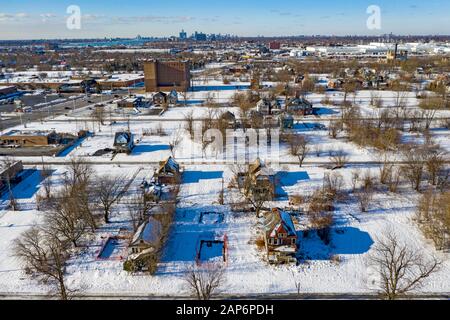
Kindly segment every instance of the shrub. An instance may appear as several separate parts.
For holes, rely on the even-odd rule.
[[[263,238],[261,237],[262,238],[258,238],[255,242],[256,245],[258,250],[265,250],[265,242]]]
[[[438,193],[434,193],[431,191],[427,191],[419,201],[417,209],[416,218],[420,228],[426,237],[432,240],[435,244],[438,250],[448,250],[450,247],[450,192]]]

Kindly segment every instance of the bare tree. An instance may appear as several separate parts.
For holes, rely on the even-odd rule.
[[[314,143],[314,151],[317,157],[320,157],[322,153],[322,146],[320,144],[316,143],[315,145]]]
[[[414,250],[405,244],[399,242],[396,236],[392,231],[388,231],[383,238],[378,240],[373,252],[369,258],[371,264],[376,270],[380,278],[378,284],[381,295],[385,298],[390,300],[394,300],[406,295],[412,291],[418,288],[423,284],[424,280],[439,269],[441,263],[435,258],[426,260],[423,254],[419,251]]]
[[[430,127],[434,119],[436,114],[436,110],[433,110],[429,109],[427,110],[422,110],[421,115],[425,122],[425,128],[427,131]]]
[[[107,175],[97,178],[95,190],[95,195],[99,202],[99,204],[102,208],[104,216],[105,223],[109,223],[110,216],[113,205],[119,201],[123,194],[124,182],[128,179],[124,176],[116,176]]]
[[[69,256],[66,244],[58,239],[55,235],[37,227],[32,227],[31,229],[22,234],[19,238],[15,240],[13,250],[15,256],[19,258],[24,265],[24,269],[30,274],[38,277],[41,282],[52,285],[53,289],[57,291],[60,298],[64,300],[69,299],[71,293],[68,289],[65,282],[65,265]]]
[[[144,192],[138,192],[134,196],[127,200],[126,205],[127,205],[128,215],[129,216],[133,226],[133,231],[136,232],[141,223],[144,221],[145,216],[149,211],[151,207],[151,202],[146,199]]]
[[[356,92],[357,88],[358,87],[356,82],[354,81],[347,81],[343,86],[342,88],[344,92],[344,96],[343,101],[345,105],[347,102],[347,98],[349,94],[354,93]]]
[[[40,174],[41,174],[42,184],[45,193],[44,195],[46,199],[50,199],[51,195],[52,187],[53,180],[52,182],[51,175],[52,171],[50,167],[48,167],[42,160],[42,168]]]
[[[55,196],[55,200],[50,209],[46,211],[45,218],[45,223],[51,233],[60,239],[72,243],[74,247],[78,247],[78,241],[82,236],[86,234],[88,225],[78,209],[77,200],[71,196],[69,190],[64,190]]]
[[[72,158],[67,166],[68,173],[64,176],[64,180],[66,181],[66,185],[74,186],[78,184],[83,184],[91,179],[93,175],[92,167],[88,164],[83,162],[82,158]]]
[[[248,97],[246,94],[242,93],[236,93],[233,97],[233,105],[237,106],[239,108],[241,116],[242,118],[242,115],[247,115],[249,110],[254,106],[251,100],[250,101]]]
[[[438,184],[438,180],[439,174],[444,168],[445,163],[444,159],[444,155],[442,152],[438,151],[434,152],[430,151],[430,152],[425,153],[425,157],[426,161],[425,165],[429,176],[429,183],[435,186]]]
[[[334,120],[335,121],[331,121],[329,125],[329,135],[334,139],[336,139],[338,136],[340,131],[342,131],[342,123],[343,122]]]
[[[418,148],[413,148],[405,151],[404,150],[404,154],[406,162],[402,167],[402,171],[407,179],[409,180],[414,190],[419,191],[423,176],[424,172],[425,165],[424,160],[424,153],[422,149]]]
[[[223,286],[225,279],[224,272],[224,268],[218,264],[205,264],[198,267],[193,267],[189,269],[185,277],[185,280],[187,284],[192,295],[193,295],[199,300],[209,300],[217,293],[221,286]]]
[[[356,199],[357,199],[360,206],[361,211],[363,212],[367,212],[371,203],[373,199],[375,188],[375,178],[371,175],[370,171],[366,171],[366,172],[362,179],[362,184],[359,189],[355,192]]]
[[[316,230],[317,234],[327,246],[331,241],[331,236],[330,231],[331,227],[334,222],[333,212],[334,208],[333,202],[336,195],[330,190],[324,188],[316,190],[311,197],[309,203],[307,212],[309,221],[312,227]]]
[[[301,168],[306,157],[309,150],[308,144],[309,144],[308,140],[304,136],[295,134],[289,134],[288,139],[289,148],[291,155],[297,157],[298,159],[299,165]]]
[[[340,197],[345,186],[344,180],[342,175],[338,173],[334,172],[332,173],[326,173],[324,174],[323,183],[323,187],[322,189],[328,194],[332,195],[333,198],[337,198]]]
[[[393,164],[389,162],[386,156],[385,157],[383,163],[383,164],[380,168],[380,183],[384,185],[387,185],[391,178],[393,173]]]
[[[73,158],[67,167],[68,171],[64,174],[63,181],[65,187],[69,190],[70,196],[75,200],[74,205],[76,205],[77,209],[94,232],[97,227],[97,218],[93,206],[92,196],[95,195],[93,183],[93,171],[90,165],[83,162],[81,159]]]
[[[99,107],[95,107],[94,111],[92,113],[93,118],[99,123],[99,125],[103,126],[105,121],[106,115],[105,111],[103,106],[97,106]]]
[[[182,140],[182,138],[180,130],[177,130],[172,136],[170,141],[169,144],[170,149],[173,157],[175,158],[175,155],[176,151],[180,144]]]
[[[186,129],[190,134],[191,138],[192,140],[194,136],[194,120],[193,111],[191,110],[185,115]]]
[[[372,201],[373,197],[373,190],[368,188],[361,188],[361,189],[355,192],[355,195],[360,207],[361,212],[367,212]]]
[[[359,181],[360,179],[361,173],[360,169],[356,169],[354,170],[353,170],[351,174],[352,174],[351,179],[352,188],[352,192],[355,192],[358,186]]]
[[[446,192],[440,193],[434,192],[430,189],[422,195],[417,207],[416,219],[422,231],[427,238],[432,239],[435,245],[438,250],[447,250],[450,246],[450,192]]]
[[[5,157],[2,161],[1,165],[5,170],[2,178],[5,182],[8,190],[9,204],[9,206],[12,211],[16,211],[20,209],[14,195],[12,188],[13,173],[11,169],[14,165],[16,163],[15,159],[14,159],[10,157]]]
[[[297,296],[300,297],[301,287],[301,282],[298,280],[294,271],[291,271],[292,277],[295,287],[296,288]]]
[[[218,198],[218,202],[220,205],[224,205],[225,201],[225,193],[224,184],[224,180],[222,177],[221,186],[221,190],[220,190]]]
[[[247,203],[251,205],[255,211],[258,218],[261,211],[265,205],[273,196],[271,188],[258,188],[251,176],[248,169],[250,168],[238,165],[232,168],[234,176],[232,187],[236,188]]]
[[[348,157],[346,154],[342,149],[339,149],[335,151],[330,151],[330,159],[333,165],[333,170],[342,168],[346,165],[348,161]]]
[[[182,98],[184,106],[188,105],[187,104],[188,98],[188,93],[187,89],[183,87],[183,88],[180,92],[180,94]]]

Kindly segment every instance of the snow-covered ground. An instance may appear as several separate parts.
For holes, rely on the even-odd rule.
[[[125,209],[120,207],[115,211],[111,224],[100,229],[82,253],[71,259],[67,269],[69,287],[81,288],[86,293],[103,294],[182,295],[188,293],[183,278],[183,272],[194,264],[200,239],[228,238],[228,260],[226,264],[226,282],[223,293],[244,294],[295,293],[293,277],[302,284],[302,292],[339,293],[363,293],[372,292],[372,277],[367,258],[377,238],[390,227],[405,241],[414,248],[440,257],[445,262],[441,270],[432,276],[421,291],[434,293],[450,291],[450,265],[448,257],[434,251],[432,245],[426,241],[412,220],[415,207],[415,195],[377,194],[373,209],[364,214],[360,214],[356,203],[351,202],[338,205],[335,215],[336,221],[332,234],[332,246],[325,246],[317,237],[300,238],[302,262],[299,266],[269,266],[264,260],[264,253],[259,250],[254,242],[257,238],[260,221],[251,213],[244,214],[232,213],[227,206],[218,206],[217,201],[223,178],[226,186],[232,174],[227,166],[185,166],[183,182],[180,194],[181,202],[178,207],[173,228],[157,272],[154,276],[140,275],[131,275],[123,270],[123,262],[97,259],[100,248],[107,238],[118,234],[120,228],[127,225],[127,214]],[[22,232],[41,221],[43,213],[35,210],[35,195],[29,194],[18,199],[23,211],[17,212],[3,211],[0,220],[1,235],[0,240],[0,281],[3,292],[45,292],[45,288],[25,276],[18,261],[12,256],[11,243]],[[308,193],[321,185],[324,169],[309,167],[283,166],[280,170],[288,170],[279,177],[284,190],[291,193]],[[138,168],[131,166],[95,166],[99,174],[109,173],[133,175]],[[202,212],[223,212],[224,220],[219,223],[198,223]],[[24,190],[36,189],[39,173],[24,180],[14,191],[19,195]],[[147,167],[140,171],[130,190],[136,188],[142,177],[151,172],[153,168]],[[330,261],[330,256],[340,256],[340,263]],[[349,177],[351,169],[342,170],[344,177]],[[278,200],[273,205],[286,205],[286,200]],[[64,169],[59,169],[54,175],[55,180]]]
[[[432,293],[450,293],[450,260],[448,255],[435,251],[431,243],[423,237],[413,220],[417,194],[406,191],[400,194],[377,193],[371,211],[361,214],[355,200],[337,203],[331,246],[326,246],[313,234],[303,238],[301,218],[295,221],[299,235],[301,263],[297,266],[270,266],[264,260],[264,252],[260,251],[255,243],[261,222],[253,213],[232,213],[229,206],[218,205],[218,195],[223,185],[227,186],[232,176],[231,167],[220,163],[221,156],[213,153],[206,159],[202,158],[201,144],[193,144],[185,134],[175,152],[184,169],[183,180],[179,196],[180,200],[171,232],[156,275],[131,275],[123,270],[123,262],[97,259],[98,252],[108,237],[118,235],[121,229],[131,227],[124,204],[115,207],[111,223],[100,228],[86,243],[86,248],[71,258],[67,267],[67,282],[70,287],[94,294],[186,295],[187,288],[183,278],[185,270],[194,264],[199,242],[205,239],[228,239],[228,250],[226,266],[226,283],[223,288],[223,294],[283,294],[296,292],[294,280],[301,283],[301,291],[315,293],[373,293],[373,275],[368,265],[368,257],[378,238],[388,229],[394,230],[401,240],[425,254],[438,256],[443,262],[441,270],[431,276],[420,291]],[[135,176],[128,194],[135,192],[144,177],[150,177],[157,162],[171,155],[169,144],[182,127],[181,119],[192,109],[195,118],[201,118],[208,111],[200,105],[171,108],[162,117],[141,115],[130,117],[130,122],[120,121],[110,127],[108,119],[98,132],[98,123],[77,120],[74,115],[62,116],[49,123],[29,123],[27,130],[53,129],[59,132],[76,132],[81,129],[95,129],[96,135],[85,139],[62,157],[44,157],[43,161],[67,161],[70,157],[79,156],[103,163],[110,161],[109,165],[100,164],[93,166],[98,175],[106,174]],[[41,223],[44,213],[36,210],[36,197],[41,186],[39,166],[27,168],[27,177],[13,189],[22,211],[14,212],[6,210],[7,196],[2,197],[0,203],[0,293],[45,293],[47,288],[26,276],[19,262],[13,255],[12,246],[14,239],[35,224]],[[334,140],[329,137],[327,130],[312,130],[308,124],[316,122],[328,125],[327,119],[339,117],[340,107],[319,105],[324,95],[313,94],[309,98],[323,111],[320,117],[308,117],[296,124],[296,129],[308,137],[312,145],[307,161],[327,163],[330,151],[342,149],[352,161],[380,161],[380,155],[373,150],[358,147],[342,139]],[[310,194],[322,185],[323,175],[328,172],[324,166],[308,164],[301,168],[297,164],[273,165],[281,185],[281,196],[271,205],[286,207],[288,194]],[[119,154],[112,161],[110,155],[95,157],[91,156],[98,150],[112,147],[114,133],[129,127],[139,141],[131,155]],[[450,152],[450,130],[434,128],[432,133],[436,141]],[[360,92],[355,99],[361,106],[364,115],[371,116],[375,109],[369,105],[370,92]],[[208,219],[200,224],[200,215],[205,212],[223,213],[223,220]],[[237,90],[216,90],[219,100],[229,100]],[[296,162],[296,158],[289,156],[286,144],[280,147],[280,160]],[[382,92],[385,107],[391,107],[395,98],[393,92]],[[53,181],[57,184],[65,170],[64,166],[54,166]],[[349,186],[353,167],[338,170]],[[206,99],[207,91],[190,93],[189,100]],[[338,101],[343,98],[342,93],[329,93],[331,100]],[[160,136],[153,132],[161,125],[166,132],[167,136]],[[407,99],[411,108],[417,107],[417,99],[411,96]],[[377,171],[378,167],[366,165],[359,169]],[[26,157],[22,160],[41,162],[41,158]],[[404,139],[421,140],[421,136],[409,135]],[[255,158],[255,150],[250,149],[247,154]],[[449,111],[442,111],[437,115],[448,116]],[[224,198],[229,200],[231,193],[227,190]],[[338,255],[340,262],[329,259]],[[316,146],[320,146],[320,153],[317,157]],[[228,109],[237,114],[237,108]],[[213,87],[220,83],[207,83]]]

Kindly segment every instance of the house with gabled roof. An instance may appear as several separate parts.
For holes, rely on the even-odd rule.
[[[237,125],[236,117],[233,113],[229,111],[225,111],[225,112],[221,114],[220,119],[225,125],[227,129],[236,129]]]
[[[296,263],[297,245],[298,238],[291,215],[287,212],[282,212],[279,208],[275,208],[270,212],[266,213],[263,227],[264,229],[264,238],[265,246],[269,263],[273,264]]]
[[[128,250],[130,256],[134,255],[138,255],[144,252],[151,251],[155,251],[159,246],[160,241],[161,237],[162,229],[161,223],[153,217],[149,217],[146,221],[139,226],[129,246]]]
[[[313,104],[307,100],[303,98],[295,97],[296,98],[289,99],[286,104],[285,108],[286,112],[297,115],[312,115],[314,112]]]
[[[275,195],[275,175],[272,169],[266,166],[266,164],[258,157],[254,162],[249,165],[248,172],[248,182],[245,187],[246,188],[245,193],[249,196],[259,199],[264,199],[267,201],[272,201]]]
[[[124,264],[124,270],[131,272],[136,272],[140,271],[149,272],[153,261],[155,261],[155,256],[160,248],[163,235],[163,228],[161,222],[153,217],[150,217],[140,225],[136,231],[128,247],[128,257]]]
[[[155,106],[160,106],[164,105],[168,103],[168,95],[165,93],[161,91],[156,93],[152,96],[153,103]]]
[[[114,147],[116,152],[119,153],[124,153],[131,154],[132,151],[135,145],[134,144],[134,136],[131,132],[127,131],[124,131],[120,132],[116,132],[114,140]]]
[[[177,184],[179,181],[181,176],[180,171],[180,165],[176,162],[174,158],[170,156],[170,157],[165,160],[160,162],[158,170],[155,172],[154,179],[157,184],[166,185]]]

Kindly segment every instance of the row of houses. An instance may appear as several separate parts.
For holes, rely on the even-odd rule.
[[[151,104],[156,107],[160,107],[169,105],[173,105],[177,104],[178,100],[178,94],[174,89],[168,93],[162,92],[158,92],[153,95],[150,101],[141,96],[131,96],[121,100],[116,103],[119,108],[132,109],[136,109],[150,107]]]
[[[270,212],[264,212],[263,232],[264,242],[267,258],[269,263],[274,264],[297,263],[298,238],[291,215],[277,208],[273,208]],[[254,199],[261,199],[267,201],[273,201],[276,195],[275,184],[275,174],[273,170],[265,164],[262,160],[258,158],[252,163],[248,167],[245,178],[242,173],[238,179],[246,179],[246,182],[241,184],[243,186],[245,195]]]
[[[262,98],[256,105],[256,108],[250,111],[248,118],[239,122],[234,114],[229,111],[224,112],[220,117],[220,120],[226,123],[228,129],[235,129],[240,127],[247,128],[254,128],[254,129],[279,127],[285,129],[291,129],[294,125],[294,116],[304,116],[313,115],[315,111],[312,103],[303,98],[297,98],[289,99],[285,106],[282,106],[280,102],[275,99]]]
[[[129,271],[148,271],[148,261],[151,257],[160,247],[162,237],[163,227],[161,223],[161,216],[169,214],[166,206],[155,205],[146,213],[130,242],[128,249],[128,256],[125,265],[125,269]],[[170,157],[160,162],[158,167],[153,174],[153,176],[149,182],[144,180],[141,185],[145,201],[158,204],[161,199],[163,187],[179,184],[181,177],[181,170],[180,165],[176,162],[174,158]]]
[[[277,208],[275,208],[270,211],[264,213],[264,221],[262,227],[265,248],[267,255],[268,262],[272,264],[297,263],[298,237],[291,215]],[[161,225],[158,219],[154,218],[159,214],[167,214],[164,210],[162,206],[156,206],[151,210],[137,230],[130,243],[128,250],[128,263],[139,269],[140,265],[145,266],[144,260],[158,248],[160,244],[161,234]],[[275,193],[275,174],[262,160],[258,159],[248,166],[249,183],[244,187],[247,188],[246,193],[250,196],[267,198],[267,200],[273,200]],[[155,172],[151,183],[145,188],[146,192],[151,192],[154,190],[150,185],[173,184],[178,182],[181,174],[179,165],[171,156],[165,160],[161,162],[158,168]]]

